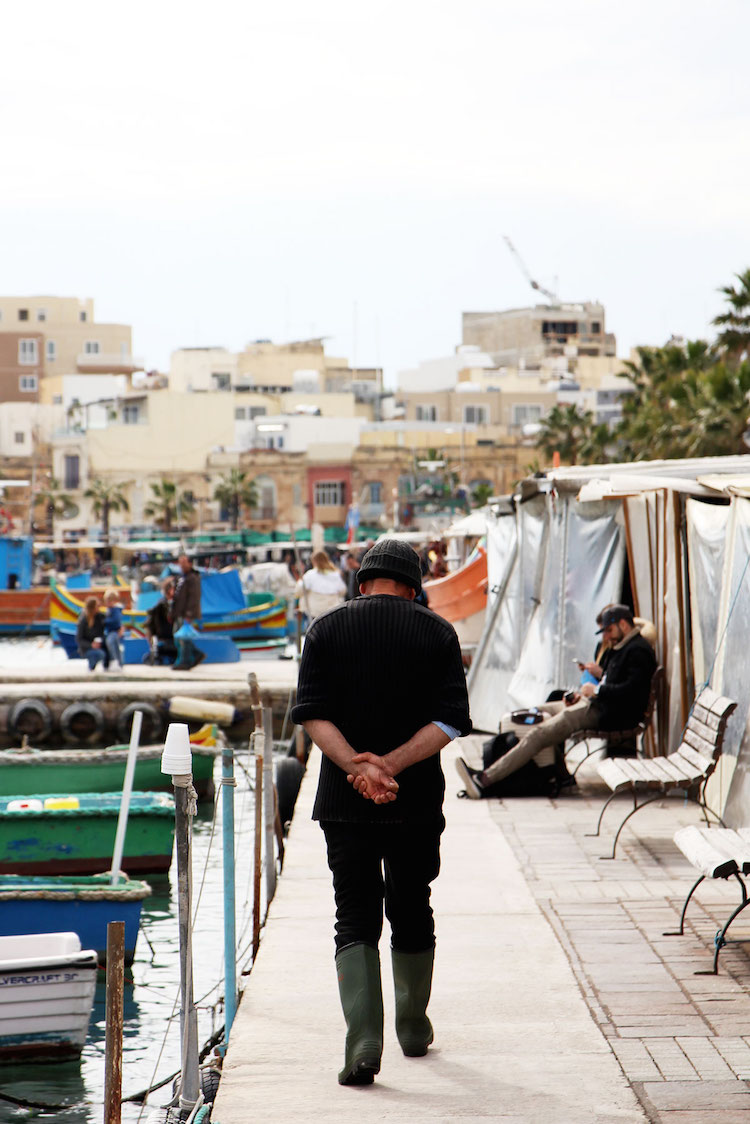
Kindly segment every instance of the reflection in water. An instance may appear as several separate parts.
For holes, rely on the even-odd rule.
[[[179,978],[179,948],[176,896],[176,870],[173,859],[172,877],[149,878],[154,894],[145,901],[131,984],[126,984],[123,1056],[123,1096],[136,1093],[180,1068],[178,1000]],[[67,1107],[48,1112],[15,1107],[0,1100],[0,1124],[31,1119],[73,1124],[100,1124],[103,1109],[105,1017],[104,981],[102,972],[81,1064],[0,1066],[0,1094]],[[223,905],[221,845],[221,803],[219,795],[214,826],[214,804],[203,803],[195,820],[193,838],[193,905],[200,901],[193,937],[195,993],[199,1019],[199,1040],[202,1045],[223,1022]],[[236,768],[235,825],[237,941],[242,967],[249,963],[252,926],[253,796],[244,773],[245,754],[241,752]],[[154,1108],[169,1101],[171,1083],[152,1095],[144,1112],[140,1104],[123,1104],[122,1124],[155,1120]]]

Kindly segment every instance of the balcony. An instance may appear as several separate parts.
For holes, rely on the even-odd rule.
[[[145,368],[141,357],[135,357],[129,354],[99,352],[97,353],[83,353],[78,355],[76,361],[78,370],[83,373],[113,373],[128,374]]]

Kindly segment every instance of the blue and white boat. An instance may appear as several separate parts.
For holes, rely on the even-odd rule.
[[[123,921],[125,925],[125,960],[128,965],[134,958],[143,902],[152,892],[148,883],[122,877],[116,885],[112,885],[109,873],[85,876],[38,876],[0,875],[0,936],[5,937],[63,931],[76,933],[83,947],[93,949],[102,965],[106,959],[107,926],[110,921]]]
[[[73,932],[54,932],[39,934],[24,933],[16,936],[0,936],[0,1062],[68,1060],[80,1056],[85,1039],[93,1005],[98,963],[95,951],[82,949],[79,937]]]

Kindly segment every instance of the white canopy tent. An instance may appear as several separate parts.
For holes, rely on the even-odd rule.
[[[744,659],[750,628],[750,477],[746,457],[563,468],[521,482],[511,514],[492,514],[487,527],[489,594],[485,628],[468,678],[472,715],[476,728],[495,732],[502,713],[515,706],[532,705],[545,699],[551,688],[572,686],[578,678],[572,659],[591,656],[595,643],[595,615],[606,603],[623,598],[657,627],[656,654],[666,673],[666,699],[658,718],[657,740],[646,751],[665,753],[676,747],[696,689],[706,682],[739,702],[728,728],[724,759],[711,785],[709,803],[734,825],[750,823],[750,741],[746,737],[750,690]]]

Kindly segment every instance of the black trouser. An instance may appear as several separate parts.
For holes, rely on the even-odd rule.
[[[403,952],[419,952],[435,946],[433,913],[430,904],[430,883],[437,877],[440,867],[440,838],[445,822],[441,815],[439,820],[417,824],[394,823],[384,824],[364,824],[327,821],[320,823],[326,837],[329,866],[332,872],[336,905],[335,944],[338,951],[356,942],[378,946],[383,924],[383,902],[392,933],[392,947]]]

